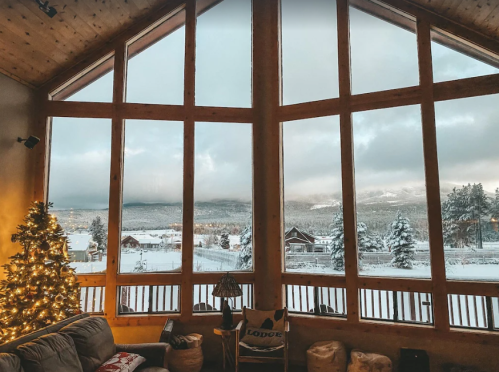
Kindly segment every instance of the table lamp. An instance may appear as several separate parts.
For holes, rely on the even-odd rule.
[[[239,285],[234,277],[228,273],[222,276],[222,277],[216,285],[212,293],[213,296],[218,297],[225,298],[223,303],[222,314],[223,321],[220,328],[225,330],[229,330],[233,328],[233,320],[232,311],[228,303],[228,298],[230,298],[242,296],[242,291]]]

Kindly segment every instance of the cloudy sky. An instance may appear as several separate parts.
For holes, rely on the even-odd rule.
[[[226,0],[198,18],[196,82],[196,105],[251,107],[251,8],[248,0]],[[282,0],[283,102],[289,104],[338,97],[337,41],[335,5],[333,1],[310,1]],[[357,189],[392,190],[400,187],[424,185],[420,107],[412,106],[357,113],[353,114]],[[438,147],[441,182],[456,184],[482,182],[486,190],[492,191],[499,186],[499,154],[496,143],[499,136],[499,96],[489,96],[436,103]],[[54,118],[50,176],[50,199],[57,208],[106,208],[108,204],[111,120]],[[183,126],[181,122],[129,120],[126,124],[124,202],[179,202],[182,196]],[[352,91],[356,94],[418,85],[418,76],[416,35],[351,8]],[[311,195],[337,193],[341,191],[339,121],[336,116],[283,123],[285,191],[287,198],[305,198]],[[197,201],[226,198],[245,200],[251,199],[251,124],[197,123],[195,143],[195,197]],[[127,102],[167,104],[182,104],[185,32],[183,27],[130,60],[128,68]],[[496,73],[496,69],[434,43],[432,47],[435,82]],[[112,72],[68,99],[74,101],[110,102],[112,94]]]

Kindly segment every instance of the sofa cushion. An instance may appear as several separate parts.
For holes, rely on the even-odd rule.
[[[21,364],[25,371],[34,372],[82,372],[82,367],[78,358],[74,343],[71,337],[63,334],[53,333],[54,334],[45,335],[19,346],[17,351],[21,359]]]
[[[23,372],[23,371],[19,357],[13,354],[5,353],[0,353],[0,371],[3,372]]]
[[[112,332],[105,318],[101,317],[90,317],[72,323],[62,328],[59,332],[70,336],[73,340],[84,372],[94,372],[101,365],[112,357],[116,353],[116,349]]]

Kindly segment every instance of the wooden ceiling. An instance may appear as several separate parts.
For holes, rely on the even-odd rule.
[[[87,57],[142,18],[147,18],[170,0],[50,0],[49,5],[54,7],[58,12],[52,19],[39,10],[35,0],[0,0],[0,72],[32,87],[39,87],[52,78],[74,66],[80,61]],[[499,0],[396,0],[402,2],[415,4],[443,17],[451,20],[480,33],[489,39],[499,41]]]
[[[152,13],[164,4],[166,0],[50,0],[48,5],[55,8],[58,12],[52,19],[42,12],[34,0],[0,0],[0,72],[34,87],[38,87],[51,78],[66,70],[116,36],[140,19]]]

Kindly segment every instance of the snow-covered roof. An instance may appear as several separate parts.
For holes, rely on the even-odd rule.
[[[135,235],[128,235],[126,236],[130,236],[139,242],[139,244],[160,244],[162,241],[162,239],[146,234],[139,234]]]
[[[72,235],[68,234],[67,236],[69,240],[69,244],[70,252],[73,251],[86,251],[88,248],[92,236],[88,234],[74,234]]]

